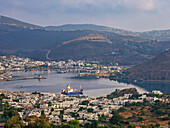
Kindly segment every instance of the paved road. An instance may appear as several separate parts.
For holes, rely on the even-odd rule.
[[[48,60],[52,60],[49,58],[49,53],[52,51],[50,50],[49,49],[46,55],[46,57]]]

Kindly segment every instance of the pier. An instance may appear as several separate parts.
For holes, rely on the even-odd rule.
[[[36,79],[46,79],[46,77],[26,77],[22,78],[13,78],[0,80],[0,82],[8,81],[12,81],[23,80]]]

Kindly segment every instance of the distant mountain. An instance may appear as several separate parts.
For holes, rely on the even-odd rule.
[[[161,52],[170,47],[170,42],[157,42],[139,38],[135,37],[118,35],[118,34],[107,32],[88,31],[86,31],[90,33],[88,34],[72,40],[62,42],[49,48],[50,52],[47,56],[53,60],[67,60],[69,59],[78,60],[82,59],[87,60],[94,60],[99,61],[105,63],[118,63],[121,65],[135,65],[141,63],[150,59]],[[44,54],[48,53],[41,49],[34,52],[32,54],[32,58],[38,59],[40,54],[44,56],[45,57],[40,59],[46,59]],[[79,31],[79,33],[83,32],[85,31]]]
[[[128,79],[137,80],[170,80],[170,50],[167,51],[150,60],[144,63],[134,67],[126,71],[125,72],[126,76]]]
[[[170,29],[166,30],[157,30],[144,32],[139,34],[139,37],[147,39],[153,39],[163,41],[170,41]]]
[[[43,27],[34,25],[27,23],[14,19],[8,17],[2,16],[0,16],[0,27],[1,29],[5,29],[9,28],[10,30],[10,27],[14,27],[15,29],[18,28],[24,28],[27,29],[25,28],[34,29],[43,29]]]
[[[90,24],[66,24],[68,25],[54,26],[47,26],[46,28],[53,30],[62,31],[68,31],[85,30],[90,30],[101,31],[112,32],[123,35],[128,36],[132,36],[148,39],[164,41],[170,40],[170,29],[168,30],[158,30],[143,32],[134,32],[122,29],[115,28],[103,26]]]
[[[30,57],[34,59],[41,60],[66,60],[70,59],[77,60],[81,59],[86,60],[95,60],[105,64],[110,63],[118,63],[121,65],[135,65],[141,63],[150,59],[154,57],[158,54],[164,51],[170,47],[170,41],[165,42],[161,42],[154,40],[150,40],[134,36],[130,36],[130,32],[125,30],[119,29],[112,29],[100,27],[93,25],[88,25],[81,29],[72,29],[67,27],[62,30],[53,30],[30,24],[13,19],[1,16],[0,21],[0,55],[9,55],[13,54],[19,56],[26,57]],[[92,27],[94,29],[88,29]],[[65,29],[69,28],[68,30]]]
[[[87,34],[87,32],[82,32],[80,33],[79,31],[75,32],[71,32],[49,31],[44,28],[43,27],[34,25],[27,23],[14,19],[3,16],[0,16],[0,47],[0,52],[2,51],[6,53],[14,53],[19,50],[24,52],[27,51],[41,49],[42,47],[46,47],[52,45],[65,41],[80,37],[81,36],[83,36]]]
[[[123,58],[117,61],[118,64],[119,62],[119,65],[132,65],[132,61],[134,66],[135,65],[136,65],[144,62],[149,60],[153,58],[153,55],[148,55],[144,54],[146,55],[137,53],[131,56],[126,57],[128,58]]]
[[[55,46],[59,43],[77,38],[81,36],[83,36],[87,34],[87,32],[85,31],[79,32],[81,31],[69,32],[61,32],[55,31],[57,32],[38,29],[15,29],[15,32],[11,31],[12,30],[1,31],[1,28],[0,31],[0,50],[5,50],[5,49],[18,51],[19,50],[24,51],[42,49],[47,49],[53,45]]]
[[[112,32],[123,35],[130,36],[136,36],[137,34],[137,33],[130,31],[122,29],[108,27],[99,25],[89,24],[65,24],[67,25],[55,26],[49,26],[45,27],[45,28],[53,30],[62,31],[69,31],[84,30],[88,30],[101,31]]]

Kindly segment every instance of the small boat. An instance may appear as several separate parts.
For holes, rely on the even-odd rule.
[[[83,94],[83,89],[81,89],[81,85],[80,84],[80,89],[77,90],[72,88],[70,85],[71,84],[67,85],[66,89],[63,89],[61,93],[61,94],[70,95],[78,95]]]

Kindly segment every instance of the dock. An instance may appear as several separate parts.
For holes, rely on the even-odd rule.
[[[22,78],[13,78],[0,80],[0,82],[8,81],[12,81],[23,80],[36,79],[46,79],[46,77],[26,77]]]

